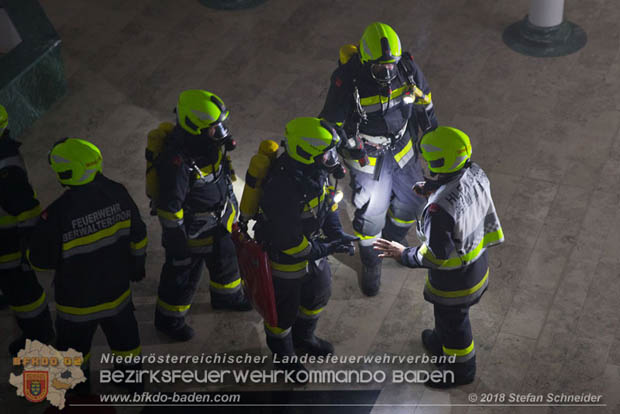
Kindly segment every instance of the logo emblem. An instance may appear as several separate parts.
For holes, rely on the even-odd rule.
[[[37,403],[45,400],[48,393],[49,376],[47,371],[23,371],[23,390],[25,398],[29,401]]]

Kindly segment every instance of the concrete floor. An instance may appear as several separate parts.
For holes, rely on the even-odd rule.
[[[421,385],[382,384],[370,386],[310,386],[306,389],[383,388],[377,403],[411,405],[374,407],[372,413],[580,413],[585,412],[620,413],[620,209],[620,9],[616,0],[571,1],[566,4],[566,17],[586,29],[589,43],[578,53],[562,58],[531,58],[514,53],[501,42],[502,29],[526,15],[528,0],[387,0],[383,1],[325,0],[271,0],[256,9],[236,11],[214,11],[193,0],[99,0],[41,0],[44,7],[61,36],[69,93],[20,138],[33,185],[45,206],[62,192],[45,160],[50,144],[67,135],[91,140],[103,150],[105,174],[125,184],[138,203],[149,228],[148,277],[133,289],[144,353],[184,353],[246,352],[267,355],[261,321],[257,313],[234,314],[213,312],[209,306],[208,283],[203,283],[188,318],[199,334],[187,344],[172,344],[153,330],[153,312],[163,252],[158,221],[148,215],[148,203],[144,191],[144,150],[146,133],[160,122],[171,119],[178,92],[188,88],[204,88],[220,95],[232,111],[231,126],[240,144],[232,159],[241,178],[261,139],[282,137],[285,123],[296,116],[311,116],[320,112],[341,44],[357,42],[366,24],[378,20],[392,25],[424,71],[430,83],[440,123],[466,130],[473,142],[473,157],[488,173],[507,243],[491,250],[491,288],[471,314],[479,364],[479,376],[473,384],[448,391],[433,391]],[[339,355],[385,354],[421,355],[420,330],[432,326],[432,307],[422,299],[424,270],[409,270],[386,262],[380,296],[364,298],[357,286],[358,258],[338,257],[331,259],[334,273],[333,295],[317,331],[333,342]],[[467,407],[469,393],[602,393],[605,407]],[[0,386],[1,412],[42,412],[42,407],[28,404],[6,383]],[[0,324],[10,332],[0,338],[1,350],[17,330],[8,312],[0,312]],[[283,389],[283,386],[237,386],[232,384],[218,389]],[[101,332],[97,334],[94,356],[108,350]],[[351,206],[341,210],[344,226],[350,229]],[[10,359],[2,357],[0,373],[8,377]],[[49,289],[51,274],[41,273],[40,280]],[[118,412],[133,412],[137,409],[118,408]],[[114,391],[97,385],[97,392]],[[161,390],[184,389],[178,385]]]

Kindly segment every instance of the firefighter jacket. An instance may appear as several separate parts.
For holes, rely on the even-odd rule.
[[[320,253],[323,242],[338,239],[343,232],[336,210],[338,205],[333,203],[327,172],[314,165],[305,166],[293,160],[284,152],[272,165],[269,173],[263,184],[263,194],[259,203],[260,211],[255,237],[266,246],[270,258],[273,276],[292,279],[302,277],[308,272],[308,261],[318,259],[326,254]]]
[[[33,231],[28,253],[30,262],[36,270],[55,270],[54,284],[58,315],[65,319],[78,322],[98,319],[118,314],[131,302],[129,280],[140,280],[145,274],[145,255],[147,243],[146,227],[133,200],[123,185],[98,174],[93,181],[82,186],[70,187],[42,213],[39,221]]]
[[[382,86],[373,79],[368,68],[360,63],[358,55],[354,55],[347,63],[339,66],[333,73],[325,104],[319,116],[333,123],[345,123],[345,128],[357,106],[354,97],[354,88],[358,89],[361,107],[367,118],[359,124],[359,133],[369,157],[369,164],[363,167],[357,161],[343,156],[350,167],[362,172],[373,173],[380,156],[392,156],[402,169],[414,156],[415,148],[411,138],[416,138],[418,129],[433,129],[437,124],[430,88],[421,70],[408,53],[404,53],[401,62],[397,65],[398,73],[389,86]],[[425,99],[414,99],[411,90],[411,82],[425,94]]]
[[[36,222],[40,213],[40,205],[29,182],[25,165],[19,151],[20,144],[9,137],[8,130],[6,130],[0,140],[0,270],[18,268],[22,260],[22,250],[20,246],[24,246],[28,234]]]
[[[411,267],[424,267],[430,269],[424,292],[425,298],[431,302],[442,305],[467,305],[477,302],[488,286],[488,265],[486,249],[504,242],[503,232],[491,196],[489,180],[483,170],[473,162],[470,167],[465,167],[462,172],[437,189],[430,197],[417,224],[418,236],[422,242],[421,246],[405,249],[402,259],[403,263]]]
[[[177,125],[167,140],[165,149],[157,159],[156,164],[159,183],[159,194],[157,202],[157,213],[163,228],[163,244],[167,251],[177,258],[187,257],[191,253],[196,254],[209,253],[212,249],[216,229],[224,227],[229,233],[237,217],[238,207],[233,191],[228,160],[220,147],[202,137],[191,136]]]

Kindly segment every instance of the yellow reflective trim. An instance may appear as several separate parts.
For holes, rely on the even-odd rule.
[[[316,310],[310,310],[302,306],[299,306],[299,310],[306,315],[310,316],[314,316],[320,313],[324,310],[324,307],[322,307]]]
[[[309,243],[306,237],[302,236],[303,238],[300,244],[294,247],[284,250],[282,252],[288,255],[293,255],[302,251],[309,245]]]
[[[235,204],[231,202],[230,204],[232,209],[231,214],[228,219],[227,221],[226,228],[228,232],[232,232],[232,227],[236,217],[236,213]]]
[[[479,255],[481,250],[489,244],[503,240],[503,231],[501,228],[494,232],[486,234],[475,249],[468,253],[462,256],[448,259],[443,261],[435,258],[425,244],[421,245],[420,251],[426,259],[440,267],[460,267],[463,262],[470,262]]]
[[[463,349],[453,349],[447,348],[444,346],[442,346],[443,350],[446,355],[453,355],[459,357],[465,356],[472,352],[474,348],[474,342],[472,339],[472,343],[467,348]]]
[[[305,260],[304,261],[293,264],[283,264],[272,261],[271,260],[271,265],[274,270],[276,270],[288,272],[292,272],[296,271],[305,270],[308,263],[308,262],[309,261]]]
[[[390,97],[386,97],[381,95],[377,95],[363,98],[359,99],[362,106],[369,106],[375,104],[382,103],[386,103],[390,100],[392,100],[398,97],[404,93],[408,89],[409,85],[405,85],[396,89],[390,94]]]
[[[265,321],[264,320],[264,324],[267,329],[273,333],[277,335],[280,335],[288,330],[288,327],[287,329],[283,329],[278,327],[274,327],[270,325]]]
[[[136,348],[131,350],[125,351],[111,350],[112,354],[123,357],[132,356],[137,356],[141,354],[141,345]]]
[[[123,220],[125,221],[118,222],[112,226],[108,228],[99,231],[90,235],[78,238],[62,244],[62,250],[65,251],[69,250],[75,247],[81,246],[93,243],[97,241],[110,236],[114,234],[121,229],[130,227],[130,220]]]
[[[219,164],[220,166],[223,154],[220,150],[218,154],[218,159],[214,165],[209,164],[199,169],[204,175],[208,175],[214,172],[214,166],[216,172],[219,168]],[[199,174],[197,172],[196,174],[196,178],[201,178]]]
[[[44,303],[46,299],[46,295],[45,291],[43,291],[41,296],[36,301],[29,304],[18,306],[10,306],[11,309],[15,312],[21,313],[30,312],[38,308]]]
[[[17,221],[20,222],[26,221],[36,217],[40,215],[41,211],[40,205],[38,205],[33,208],[29,210],[25,211],[21,213],[17,216]]]
[[[395,160],[398,162],[410,151],[412,150],[412,141],[410,138],[409,141],[405,147],[394,156]]]
[[[113,301],[89,307],[74,307],[57,304],[56,308],[60,311],[67,314],[80,315],[85,315],[99,312],[114,309],[120,305],[124,300],[128,298],[131,292],[128,288],[121,296]]]
[[[91,357],[91,353],[89,353],[91,352],[87,353],[85,357],[83,359],[82,365],[86,364],[90,359]]]
[[[214,237],[212,236],[208,236],[210,237],[195,239],[188,239],[187,244],[188,246],[193,247],[212,245],[214,241]]]
[[[322,202],[328,192],[328,188],[324,184],[323,189],[323,193],[318,197],[316,197],[312,199],[308,202],[304,208],[304,211],[307,211],[317,206],[318,206],[319,202]]]
[[[22,256],[21,252],[17,251],[19,252],[13,253],[12,253],[0,256],[0,263],[7,263],[15,261],[20,259]]]
[[[415,223],[416,220],[415,219],[411,220],[403,220],[396,217],[394,215],[390,208],[389,210],[388,208],[388,213],[389,215],[394,221],[405,224],[411,224]]]
[[[488,268],[485,274],[481,281],[471,288],[467,289],[460,290],[454,291],[446,291],[437,289],[433,287],[427,276],[426,285],[427,289],[433,294],[440,297],[451,298],[458,298],[468,296],[476,292],[482,288],[485,284],[488,278],[489,272]]]
[[[173,221],[178,221],[183,219],[183,209],[178,210],[180,211],[174,212],[169,212],[161,209],[157,209],[157,212],[158,216],[166,220]]]
[[[7,216],[0,217],[0,227],[8,227],[12,225],[17,225],[18,221],[16,217],[11,215],[5,215]]]
[[[142,248],[146,247],[148,240],[146,236],[142,241],[136,243],[132,242],[130,242],[130,248],[136,250],[142,249]]]
[[[160,306],[169,311],[176,312],[184,312],[188,310],[191,306],[191,304],[187,305],[170,305],[158,298],[157,303]]]
[[[430,91],[428,95],[423,95],[422,91],[418,89],[419,90],[421,95],[418,95],[417,90],[415,95],[419,97],[419,99],[414,103],[418,105],[422,105],[426,106],[432,103],[432,99]]]
[[[361,240],[367,240],[375,238],[377,238],[379,235],[370,236],[366,235],[364,235],[354,230],[354,234]]]
[[[230,283],[226,284],[222,284],[212,281],[210,281],[211,286],[212,286],[218,289],[233,289],[240,285],[241,284],[241,280],[239,277],[238,279]]]

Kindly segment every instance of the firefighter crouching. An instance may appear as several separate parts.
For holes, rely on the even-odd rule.
[[[31,237],[28,257],[35,270],[55,270],[54,284],[57,315],[56,321],[57,339],[56,347],[60,350],[75,349],[84,355],[83,371],[88,379],[91,343],[97,327],[101,326],[113,354],[120,356],[136,356],[141,354],[140,339],[131,296],[130,281],[141,281],[145,276],[145,261],[147,242],[146,227],[134,202],[123,185],[109,179],[102,174],[102,159],[100,151],[91,143],[81,139],[67,138],[54,144],[48,156],[49,163],[66,191],[43,211]],[[116,369],[138,369],[140,365],[117,365]],[[88,381],[81,389],[86,392],[89,387]],[[139,390],[138,386],[127,385],[132,390]]]
[[[24,256],[30,233],[40,214],[40,205],[29,182],[26,168],[19,150],[21,144],[10,137],[8,126],[8,115],[4,107],[0,104],[0,271],[0,291],[7,295],[7,300],[16,317],[18,325],[22,331],[21,335],[9,345],[9,353],[14,356],[24,347],[26,338],[47,343],[51,341],[54,335],[46,294]]]
[[[295,355],[295,350],[314,355],[326,355],[334,352],[332,344],[314,335],[318,320],[331,295],[331,273],[327,256],[334,253],[354,253],[353,242],[358,238],[344,233],[337,214],[329,179],[330,172],[337,178],[343,178],[345,171],[339,163],[336,148],[340,141],[340,136],[330,124],[317,118],[296,118],[286,125],[285,152],[274,160],[262,186],[263,193],[259,203],[260,209],[256,230],[256,238],[266,246],[271,264],[278,322],[277,326],[271,326],[265,322],[266,340],[271,351],[278,356]],[[300,364],[292,364],[282,367],[296,371],[306,369]]]
[[[448,127],[440,127],[424,135],[420,143],[420,152],[425,162],[425,183],[416,185],[415,191],[427,198],[427,202],[417,226],[421,247],[406,248],[398,243],[380,239],[375,244],[376,249],[383,252],[382,256],[394,258],[410,268],[429,268],[424,294],[425,299],[434,304],[435,328],[422,331],[422,343],[432,355],[455,357],[455,363],[444,364],[442,368],[453,372],[454,376],[444,376],[444,380],[435,382],[430,381],[426,384],[433,387],[448,387],[471,383],[474,379],[476,371],[476,356],[469,316],[469,308],[478,302],[487,289],[489,273],[487,248],[502,243],[505,238],[491,196],[489,179],[479,165],[471,162],[471,145],[468,136],[460,130]]]
[[[406,236],[425,200],[410,191],[413,185],[423,177],[415,155],[415,146],[418,130],[425,131],[434,128],[437,124],[429,86],[422,72],[409,53],[402,51],[399,37],[391,27],[382,23],[374,22],[365,29],[358,47],[351,45],[342,48],[340,66],[333,72],[330,85],[324,106],[319,116],[333,123],[343,123],[348,136],[341,152],[351,172],[351,186],[353,193],[353,203],[356,209],[353,221],[354,233],[360,237],[360,252],[362,267],[360,286],[363,293],[370,297],[379,293],[382,261],[372,247],[374,241],[380,237],[406,244]]]
[[[155,327],[177,341],[185,341],[194,337],[194,331],[185,320],[203,272],[205,264],[209,271],[211,304],[214,309],[247,311],[252,308],[243,291],[235,251],[230,232],[238,213],[238,205],[232,188],[230,159],[225,154],[236,146],[225,124],[229,114],[222,100],[212,93],[202,90],[187,90],[180,94],[176,108],[177,123],[166,138],[163,151],[154,162],[157,173],[159,192],[155,201],[156,209],[162,228],[162,243],[166,250],[166,257],[161,274],[155,316]]]

